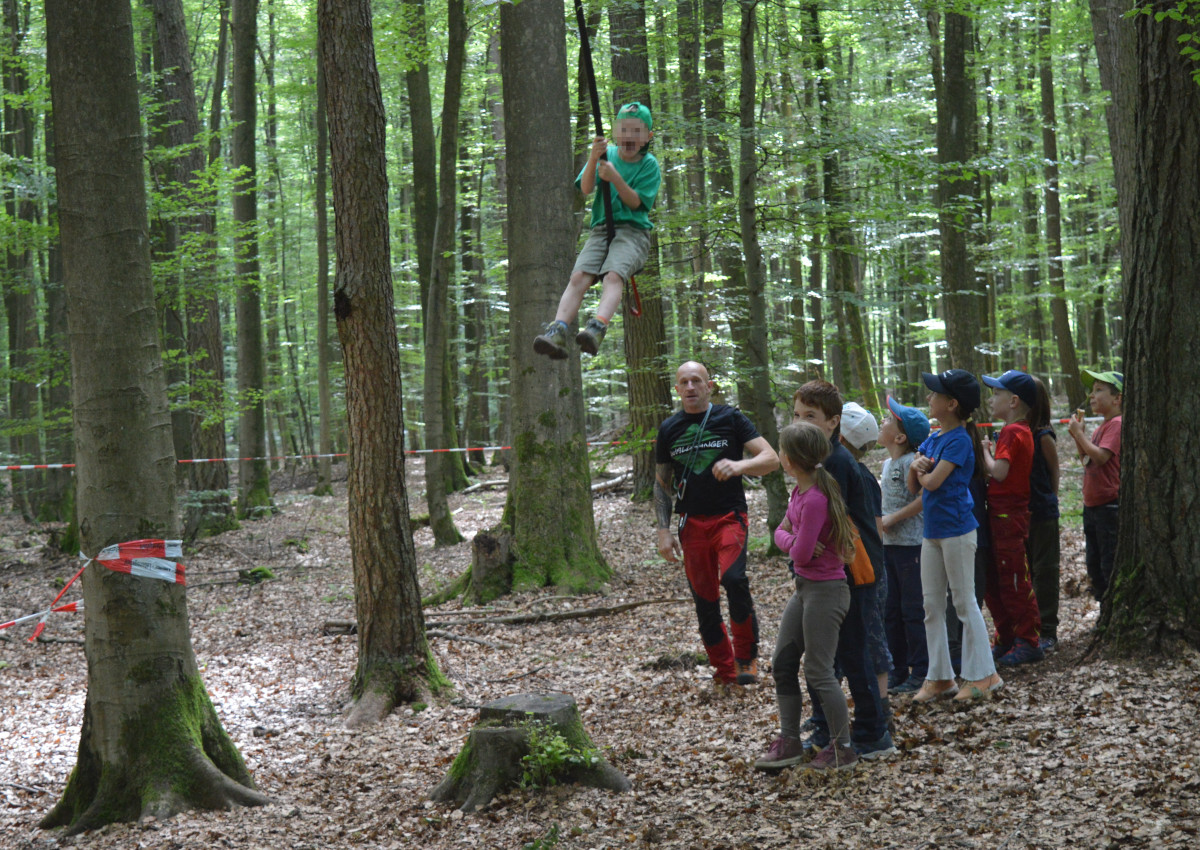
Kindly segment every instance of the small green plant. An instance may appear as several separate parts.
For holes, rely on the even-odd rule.
[[[559,828],[557,823],[553,823],[543,836],[523,845],[522,850],[550,850],[557,845],[559,836]]]
[[[309,543],[307,538],[288,538],[283,541],[283,545],[293,547],[298,553],[305,554],[309,552]]]
[[[252,585],[275,579],[274,573],[268,568],[263,566],[259,566],[248,570],[239,570],[238,575],[238,583]]]
[[[428,704],[424,702],[416,702],[412,704],[411,708],[414,714],[420,713],[428,708]]]
[[[521,788],[537,788],[554,786],[561,775],[573,769],[595,766],[600,760],[599,751],[591,747],[573,747],[561,733],[536,723],[529,723],[528,728],[529,753],[522,758],[522,777],[520,783]]]

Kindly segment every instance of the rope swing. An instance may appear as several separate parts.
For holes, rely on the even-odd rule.
[[[596,83],[584,9],[582,0],[575,0],[574,4],[581,45],[581,59],[583,63],[589,92],[597,137],[605,137],[599,96]],[[615,226],[612,210],[612,201],[607,181],[602,180],[597,173],[597,185],[602,197],[605,215],[607,243],[610,245],[615,236]],[[632,300],[629,309],[632,316],[639,318],[642,314],[642,304],[634,275],[630,275],[628,283],[632,291]],[[607,160],[607,152],[601,156],[601,160]]]

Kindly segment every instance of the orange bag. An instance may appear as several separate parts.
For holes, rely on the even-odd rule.
[[[854,538],[854,559],[846,566],[852,586],[859,586],[874,583],[876,579],[872,564],[857,529],[855,529]]]

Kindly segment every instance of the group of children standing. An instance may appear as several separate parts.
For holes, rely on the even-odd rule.
[[[773,661],[781,731],[755,767],[772,771],[806,761],[812,769],[836,769],[895,752],[888,729],[889,695],[909,695],[916,702],[982,700],[1004,685],[996,669],[1039,661],[1057,644],[1059,564],[1058,498],[1059,466],[1048,392],[1040,380],[1015,369],[982,381],[991,390],[990,415],[1003,424],[994,441],[983,436],[973,417],[982,397],[980,383],[964,369],[924,375],[930,415],[887,398],[888,415],[881,428],[860,404],[844,403],[836,385],[811,380],[794,393],[794,422],[780,433],[779,459],[796,484],[774,542],[790,556],[795,590],[782,615]],[[1084,462],[1084,521],[1088,571],[1097,600],[1103,596],[1111,574],[1115,547],[1123,377],[1119,372],[1083,372],[1093,411],[1105,419],[1089,439],[1080,409],[1067,428]],[[888,452],[879,483],[860,459],[876,441]],[[802,738],[801,657],[813,709],[807,738]],[[844,674],[854,703],[853,723],[838,679]],[[996,629],[990,636],[980,608],[986,602]]]

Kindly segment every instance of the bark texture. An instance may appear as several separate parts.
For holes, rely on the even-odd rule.
[[[225,373],[215,250],[215,196],[206,196],[200,188],[208,161],[204,149],[195,144],[201,130],[184,15],[181,0],[153,0],[155,27],[155,53],[162,72],[162,104],[165,141],[180,152],[170,162],[169,175],[177,203],[190,211],[177,220],[178,242],[189,243],[186,259],[179,269],[181,297],[177,303],[186,315],[186,344],[191,364],[190,387],[191,409],[187,411],[189,437],[186,442],[175,436],[176,451],[184,444],[200,458],[225,456],[224,415],[211,415],[223,410]],[[229,490],[229,473],[226,463],[200,463],[187,466],[190,488],[185,509],[185,535],[190,538],[236,527]],[[224,80],[224,58],[219,56],[219,79]],[[220,38],[223,47],[225,29],[223,18]],[[218,97],[222,84],[218,83],[213,97]]]
[[[1124,18],[1122,4],[1095,0],[1091,5],[1104,83],[1114,88],[1110,120],[1122,229],[1122,257],[1126,320],[1120,524],[1114,582],[1103,603],[1100,625],[1107,639],[1121,651],[1143,654],[1148,650],[1166,650],[1179,638],[1196,647],[1200,645],[1200,490],[1190,457],[1200,448],[1200,417],[1194,391],[1200,376],[1200,360],[1195,355],[1200,336],[1194,317],[1200,314],[1200,96],[1193,65],[1180,56],[1178,37],[1189,30],[1184,23],[1146,15]],[[1163,415],[1163,399],[1172,400],[1172,415]],[[1153,10],[1165,11],[1175,4],[1153,3]]]
[[[233,214],[237,229],[235,237],[235,271],[238,281],[236,307],[237,331],[237,381],[239,409],[239,452],[242,457],[264,458],[266,454],[265,368],[258,251],[256,140],[257,114],[255,78],[256,66],[258,0],[232,0],[232,69],[231,112],[234,125],[231,134],[231,166],[238,174],[233,199]],[[265,460],[240,461],[238,514],[243,517],[250,517],[271,506],[269,463]]]
[[[175,535],[175,463],[151,283],[147,217],[130,5],[114,0],[82,5],[62,0],[46,3],[48,61],[57,127],[57,177],[70,341],[81,542],[84,553],[95,555],[104,545],[142,537]],[[126,575],[92,564],[83,576],[88,687],[77,764],[59,803],[42,821],[42,827],[67,826],[70,833],[147,815],[163,818],[187,808],[217,808],[264,803],[232,742],[225,734],[200,679],[190,642],[184,586]]]
[[[519,4],[501,6],[501,65],[504,90],[510,303],[511,439],[514,451],[504,522],[513,534],[514,587],[520,589],[554,584],[575,589],[594,588],[609,577],[609,569],[597,546],[589,486],[590,482],[578,348],[571,344],[569,360],[554,362],[534,353],[531,342],[554,310],[561,290],[546,283],[566,281],[572,266],[576,229],[572,214],[572,158],[563,6],[550,0],[524,0]]]
[[[627,381],[630,439],[644,442],[633,452],[634,500],[641,501],[651,498],[655,471],[652,445],[647,441],[656,431],[658,424],[670,413],[671,401],[668,374],[664,309],[659,282],[659,246],[656,232],[652,234],[651,248],[644,273],[637,277],[642,303],[642,316],[633,316],[632,290],[628,288],[622,301],[624,346],[627,364]],[[611,7],[609,11],[612,51],[612,70],[617,108],[625,102],[637,100],[653,109],[650,90],[645,8],[640,0],[636,3]]]
[[[348,475],[349,529],[354,569],[359,656],[353,686],[356,703],[346,723],[353,727],[379,721],[399,701],[411,699],[424,690],[427,675],[438,676],[426,642],[404,475],[402,396],[389,249],[384,111],[374,51],[369,0],[321,0],[318,6],[319,52],[326,83],[338,263],[334,291],[334,311],[344,356],[350,445]]]

